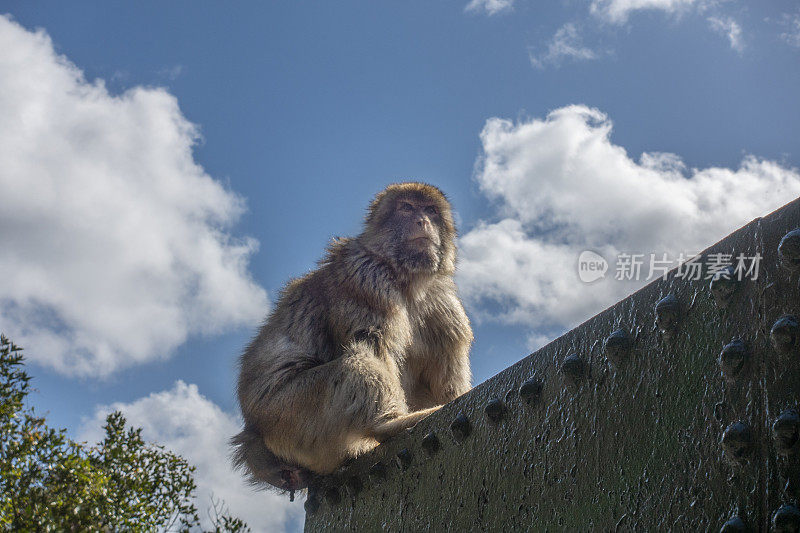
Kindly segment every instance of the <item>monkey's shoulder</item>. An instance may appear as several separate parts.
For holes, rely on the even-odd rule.
[[[349,238],[336,240],[329,248],[325,259],[320,262],[320,274],[328,282],[330,291],[339,296],[353,298],[373,307],[389,307],[402,295],[402,283],[396,271],[387,260],[371,250],[357,238]]]

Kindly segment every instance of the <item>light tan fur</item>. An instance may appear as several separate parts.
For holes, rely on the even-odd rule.
[[[246,429],[233,439],[235,462],[246,469],[254,483],[267,482],[284,489],[300,488],[304,481],[293,468],[329,474],[347,459],[366,452],[470,389],[469,349],[473,335],[453,280],[456,259],[455,230],[450,205],[439,189],[423,183],[404,183],[387,186],[370,204],[362,234],[354,238],[335,240],[317,269],[287,285],[267,321],[241,357],[238,395]]]

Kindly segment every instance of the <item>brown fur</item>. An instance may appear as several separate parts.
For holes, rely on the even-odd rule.
[[[253,482],[267,482],[287,490],[303,487],[309,472],[330,473],[347,459],[366,452],[470,389],[469,348],[474,337],[452,278],[456,266],[455,229],[449,203],[439,189],[423,183],[404,183],[387,186],[370,204],[362,234],[354,238],[335,240],[317,269],[287,285],[267,321],[241,357],[238,395],[246,429],[233,439],[235,462],[246,470]]]

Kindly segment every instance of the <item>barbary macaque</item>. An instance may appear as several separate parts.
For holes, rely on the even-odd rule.
[[[449,202],[438,188],[420,182],[391,184],[371,201],[361,235],[334,240],[317,269],[288,283],[263,327],[241,356],[238,395],[245,426],[243,431],[232,439],[235,461],[256,485],[265,482],[289,491],[304,487],[311,473],[328,474],[348,459],[367,452],[469,390],[471,378],[468,354],[473,337],[469,321],[458,295],[453,278],[456,260],[455,227]]]

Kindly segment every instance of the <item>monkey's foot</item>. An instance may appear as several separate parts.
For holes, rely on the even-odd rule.
[[[293,492],[307,487],[312,475],[307,469],[295,465],[283,464],[275,473],[275,477],[270,476],[268,482],[277,488],[288,491]]]

